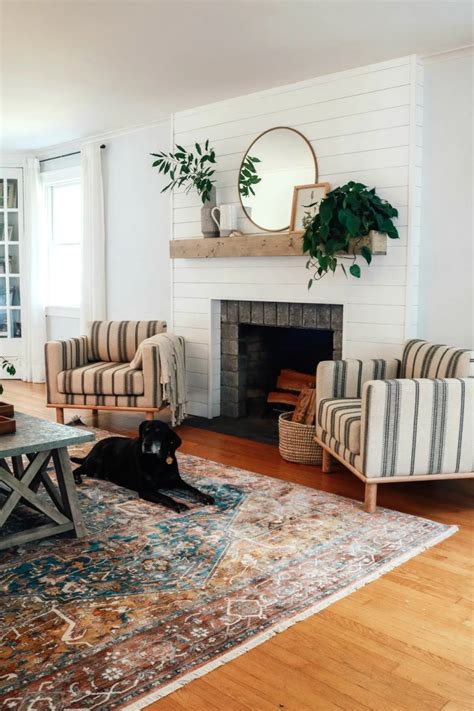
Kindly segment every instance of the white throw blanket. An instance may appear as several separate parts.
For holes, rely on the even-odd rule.
[[[171,333],[160,333],[142,341],[138,348],[135,356],[130,365],[134,368],[141,368],[143,363],[142,347],[148,344],[152,344],[158,347],[160,371],[160,400],[168,402],[171,412],[172,426],[181,424],[186,415],[186,388],[184,346],[182,339]]]

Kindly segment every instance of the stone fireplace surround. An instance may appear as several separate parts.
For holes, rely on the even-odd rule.
[[[342,352],[343,306],[331,304],[247,301],[229,301],[221,300],[221,415],[234,418],[244,415],[242,385],[239,381],[239,364],[241,372],[242,363],[239,363],[239,324],[278,326],[302,329],[333,330],[333,359],[341,359]]]

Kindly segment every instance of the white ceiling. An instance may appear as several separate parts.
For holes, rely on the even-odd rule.
[[[147,0],[1,0],[1,97],[2,149],[7,151],[33,149],[154,120],[175,111],[348,68],[412,53],[425,55],[472,44],[472,3],[455,0],[398,0],[353,1],[337,0],[213,0],[175,1]]]

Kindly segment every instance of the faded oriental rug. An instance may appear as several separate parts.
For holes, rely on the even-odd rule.
[[[86,480],[79,493],[89,535],[81,540],[55,537],[0,553],[0,709],[40,710],[141,708],[323,608],[452,534],[456,528],[381,508],[373,515],[364,514],[360,502],[186,455],[180,455],[181,471],[188,480],[216,497],[215,507],[193,504],[191,510],[179,515],[158,505],[141,501],[131,492],[105,482]]]

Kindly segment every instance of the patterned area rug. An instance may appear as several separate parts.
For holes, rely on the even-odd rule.
[[[180,514],[140,500],[131,491],[88,479],[79,491],[89,535],[81,540],[58,537],[0,552],[0,709],[139,709],[323,608],[454,533],[456,528],[382,508],[372,515],[365,514],[359,502],[183,454],[179,458],[184,478],[216,497],[215,507],[193,504],[190,511]],[[90,448],[90,444],[74,450],[75,455]]]

